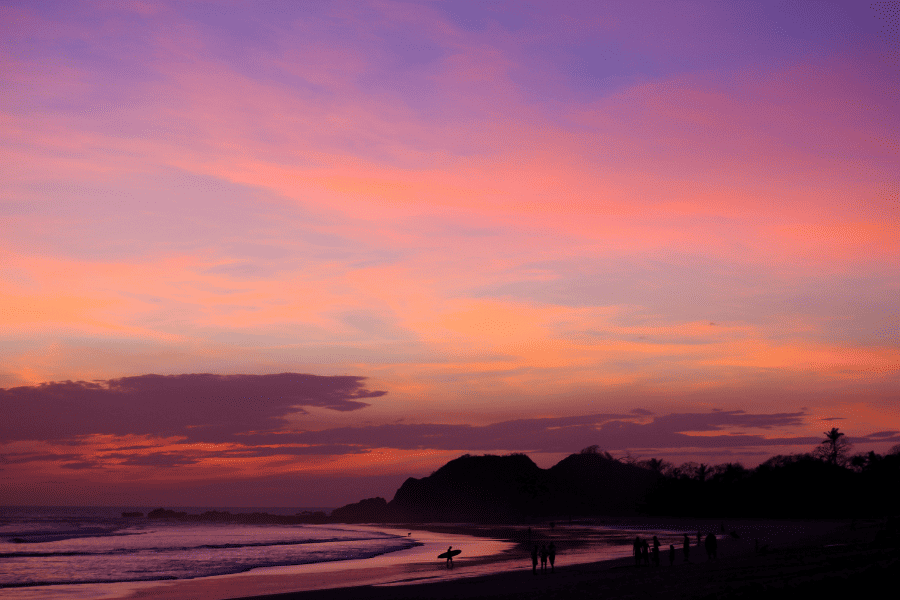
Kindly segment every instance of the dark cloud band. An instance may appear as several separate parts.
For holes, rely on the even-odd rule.
[[[182,436],[192,442],[223,442],[240,433],[278,430],[284,426],[284,416],[303,411],[304,407],[317,407],[340,411],[353,411],[369,406],[363,400],[382,396],[387,392],[367,390],[363,386],[364,376],[322,376],[292,373],[269,375],[236,375],[190,374],[164,376],[152,374],[93,382],[77,381],[56,382],[0,390],[0,442],[19,440],[64,440],[92,434]]]

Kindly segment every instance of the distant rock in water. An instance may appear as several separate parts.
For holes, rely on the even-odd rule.
[[[184,520],[188,518],[188,513],[176,511],[160,508],[148,512],[147,517],[150,519],[171,519]]]
[[[233,514],[227,511],[207,511],[201,514],[192,514],[160,508],[147,513],[147,519],[162,519],[191,522],[241,523],[246,524],[280,524],[284,525],[297,524],[312,524],[328,522],[329,518],[321,511],[313,512],[306,511],[293,515],[277,515],[261,512]]]

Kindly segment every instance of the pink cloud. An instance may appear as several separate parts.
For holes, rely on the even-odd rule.
[[[0,210],[12,214],[0,250],[3,383],[122,377],[139,372],[365,372],[393,394],[371,410],[377,423],[397,416],[415,401],[422,421],[436,415],[484,421],[522,411],[545,415],[642,394],[659,396],[721,391],[731,402],[776,387],[835,391],[829,404],[890,383],[897,373],[898,350],[885,333],[897,324],[884,299],[891,296],[898,251],[893,166],[897,119],[870,55],[843,53],[715,70],[631,76],[586,94],[569,73],[549,69],[559,57],[531,54],[524,41],[594,40],[597,30],[659,58],[671,37],[680,57],[710,47],[667,28],[651,44],[645,30],[629,38],[626,15],[551,14],[535,39],[506,25],[495,12],[479,31],[454,24],[438,7],[385,4],[331,8],[324,17],[273,25],[265,44],[231,44],[223,32],[180,17],[175,7],[155,14],[137,4],[109,19],[63,22],[4,7],[11,40],[43,51],[3,56],[3,77],[15,94],[2,115],[1,161],[15,170],[0,183]],[[71,42],[106,55],[110,46],[136,71],[133,77],[60,48]],[[417,54],[429,58],[421,64],[388,44],[411,30]],[[535,78],[544,78],[559,96],[540,96]],[[718,31],[712,45],[726,52],[729,35]],[[245,250],[248,241],[273,247],[272,253]],[[164,449],[135,460],[166,462]],[[710,14],[678,17],[705,23]]]

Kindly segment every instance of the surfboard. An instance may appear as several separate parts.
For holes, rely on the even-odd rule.
[[[451,550],[447,552],[445,552],[439,555],[438,556],[439,559],[445,559],[454,557],[461,553],[461,550],[457,549],[455,550]]]

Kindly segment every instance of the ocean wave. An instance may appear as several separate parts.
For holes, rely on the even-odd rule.
[[[196,555],[199,547],[170,553],[175,555],[163,561],[150,558],[131,565],[126,569],[105,559],[99,560],[96,566],[81,564],[79,569],[64,571],[67,575],[51,579],[39,576],[47,574],[39,568],[29,574],[28,569],[20,570],[18,576],[5,579],[0,572],[0,589],[48,586],[66,584],[87,584],[179,580],[238,573],[258,568],[333,562],[371,558],[422,544],[404,539],[373,538],[359,541],[374,541],[391,542],[367,548],[356,548],[335,547],[321,552],[277,557],[267,556],[214,557],[200,558]],[[47,553],[34,556],[13,556],[8,554],[3,556],[7,565],[11,570],[18,566],[27,566],[27,562],[47,558]],[[98,566],[113,572],[118,566],[120,575],[102,576],[97,573]],[[59,557],[77,560],[86,556],[58,553]],[[218,550],[232,550],[237,549],[233,547]]]
[[[250,548],[287,546],[306,546],[320,544],[367,541],[385,541],[393,538],[381,536],[374,537],[311,539],[236,543],[202,544],[187,546],[166,546],[139,548],[121,548],[93,551],[57,551],[53,550],[41,551],[28,551],[0,552],[0,558],[31,557],[92,556],[119,555],[128,554],[181,552],[196,550]]]

